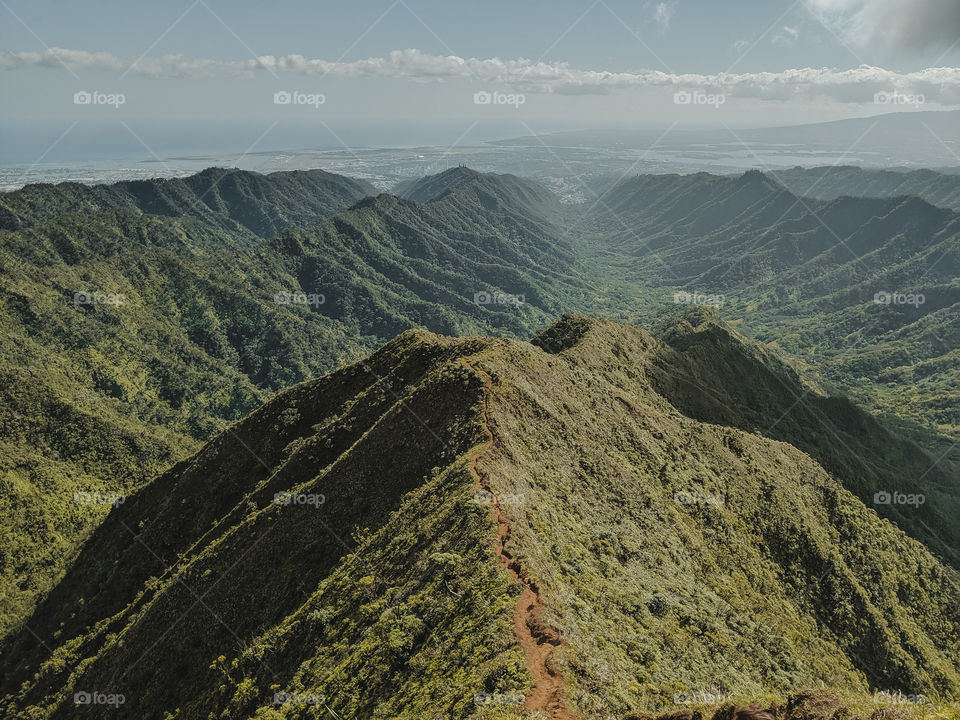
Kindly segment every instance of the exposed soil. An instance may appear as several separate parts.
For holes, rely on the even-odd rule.
[[[469,456],[470,468],[479,489],[489,494],[497,527],[497,553],[500,564],[508,570],[513,578],[523,583],[525,587],[518,600],[514,616],[515,633],[535,685],[523,703],[526,709],[541,712],[553,720],[578,720],[565,705],[562,676],[551,665],[549,657],[553,650],[563,642],[558,633],[543,620],[543,605],[536,584],[529,579],[517,560],[512,557],[506,548],[511,532],[510,520],[503,511],[495,494],[491,489],[488,476],[478,468],[479,457],[495,445],[496,437],[489,420],[489,398],[492,392],[492,381],[490,375],[464,359],[464,365],[484,379],[482,423],[488,440]]]

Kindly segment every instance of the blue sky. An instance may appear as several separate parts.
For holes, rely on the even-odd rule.
[[[200,137],[212,127],[241,128],[231,142],[256,139],[258,129],[274,122],[328,143],[401,144],[413,136],[399,129],[420,128],[418,143],[436,134],[436,145],[456,141],[465,129],[469,137],[500,135],[506,123],[518,134],[576,127],[750,126],[808,122],[897,110],[954,108],[960,101],[960,4],[955,0],[757,0],[719,1],[529,0],[470,2],[403,0],[336,2],[221,0],[110,1],[2,0],[0,8],[0,86],[6,99],[0,120],[6,139],[0,150],[0,160],[31,155],[70,123],[79,122],[78,137],[101,127],[101,139],[84,141],[98,148],[119,132],[125,149],[141,127],[159,148],[158,132],[182,136],[192,124]],[[273,98],[278,91],[324,97],[323,105],[279,106]],[[124,96],[123,105],[76,105],[77,91]],[[475,102],[475,92],[493,92],[494,101],[485,107]]]
[[[907,54],[879,46],[853,47],[839,39],[816,19],[808,4],[784,0],[679,0],[672,2],[533,0],[458,2],[427,0],[340,2],[298,0],[263,3],[250,0],[210,0],[195,6],[192,0],[156,2],[122,1],[5,0],[5,4],[29,27],[29,31],[8,12],[0,26],[0,47],[7,50],[37,50],[47,46],[138,56],[152,46],[156,54],[172,53],[226,60],[247,56],[251,50],[258,55],[302,54],[311,57],[358,59],[408,47],[442,55],[450,51],[464,57],[522,57],[564,61],[578,66],[622,71],[649,68],[688,72],[719,72],[737,61],[744,48],[736,43],[757,43],[735,66],[743,70],[772,70],[804,66],[846,67],[864,62],[904,71],[921,68],[942,55],[942,46]],[[956,62],[959,54],[956,49],[945,58]],[[631,36],[629,27],[643,42]]]

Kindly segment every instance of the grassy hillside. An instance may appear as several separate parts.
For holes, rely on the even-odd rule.
[[[481,338],[449,339],[421,331],[404,332],[368,360],[287,390],[111,511],[60,584],[2,649],[3,714],[17,718],[104,717],[114,709],[73,703],[77,691],[124,695],[120,712],[141,718],[521,717],[537,696],[534,678],[561,678],[556,717],[604,718],[667,708],[699,693],[771,698],[804,687],[823,686],[853,693],[895,689],[943,702],[960,694],[955,658],[960,650],[960,577],[926,549],[862,502],[819,463],[792,444],[696,416],[675,397],[700,359],[696,345],[669,344],[638,328],[570,315],[535,338],[535,343]],[[719,349],[748,374],[761,352],[729,334]],[[742,395],[732,410],[745,417],[766,411]],[[530,654],[529,638],[551,638],[547,653]]]
[[[958,563],[955,495],[960,459],[953,446],[960,426],[959,218],[914,198],[801,200],[760,172],[733,178],[706,175],[641,177],[622,182],[587,216],[581,207],[562,207],[544,187],[519,178],[456,168],[408,185],[405,196],[367,196],[369,185],[319,171],[260,174],[212,169],[191,178],[97,185],[34,185],[0,197],[0,444],[0,538],[0,633],[22,621],[71,561],[81,541],[101,522],[115,496],[130,493],[284,388],[358,360],[385,340],[413,327],[452,335],[493,334],[526,339],[563,312],[577,311],[676,326],[675,292],[724,295],[719,313],[742,331],[792,355],[804,374],[880,413],[882,428],[847,403],[785,390],[775,377],[743,395],[736,362],[714,373],[714,330],[665,335],[688,350],[687,386],[702,387],[717,377],[711,401],[695,393],[670,398],[694,417],[767,432],[808,452],[865,502],[876,492],[918,490],[931,500],[916,514],[890,504],[878,510],[951,563]],[[925,296],[923,304],[875,304],[879,290]],[[928,454],[895,439],[902,436],[923,444]],[[754,408],[748,413],[720,412],[724,405]]]
[[[19,619],[68,562],[79,541],[103,518],[104,504],[78,505],[71,500],[77,492],[127,493],[253,409],[278,390],[361,358],[379,343],[414,326],[455,334],[493,332],[524,336],[568,306],[594,307],[594,296],[570,244],[562,240],[551,210],[557,204],[546,192],[529,182],[522,198],[514,192],[526,182],[516,179],[504,190],[492,179],[456,187],[457,170],[435,181],[452,185],[445,198],[425,204],[384,196],[366,199],[331,219],[326,216],[363,195],[366,186],[320,171],[262,175],[212,169],[191,178],[98,186],[31,186],[0,198],[5,229],[0,229],[1,322],[0,389],[4,395],[0,440],[12,448],[0,461],[3,549],[0,559],[0,581],[6,603],[0,614],[0,631]],[[539,198],[541,215],[523,197]]]
[[[775,345],[806,362],[833,389],[889,416],[917,437],[939,434],[951,439],[944,444],[931,443],[939,456],[960,436],[960,283],[960,215],[914,197],[811,199],[797,197],[764,174],[752,171],[738,177],[692,176],[644,176],[625,180],[609,191],[594,213],[602,258],[626,280],[641,284],[639,315],[648,323],[681,304],[712,303],[750,337]]]
[[[156,179],[120,182],[110,185],[87,185],[71,183],[29,185],[17,191],[0,196],[0,228],[16,230],[65,215],[88,214],[103,210],[138,210],[144,213],[170,217],[190,216],[221,229],[263,237],[270,237],[291,226],[309,225],[352,205],[364,197],[377,193],[370,183],[318,170],[277,172],[266,175],[248,171],[209,168],[188,178]]]

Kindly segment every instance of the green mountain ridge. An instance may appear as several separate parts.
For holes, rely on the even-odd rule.
[[[911,195],[920,197],[935,206],[960,211],[960,176],[938,172],[928,169],[910,170],[885,170],[847,166],[828,166],[811,168],[793,168],[777,171],[775,175],[778,181],[798,195],[820,199],[835,199],[842,196],[889,197]]]
[[[671,372],[666,349],[649,371],[658,393],[693,419],[763,433],[807,452],[840,483],[869,505],[875,492],[918,490],[931,500],[917,511],[891,505],[874,508],[948,564],[957,564],[957,482],[960,464],[949,452],[958,423],[957,224],[954,214],[911,199],[841,199],[816,206],[871,266],[883,268],[878,280],[866,274],[801,201],[757,172],[734,178],[683,176],[629,179],[606,198],[619,216],[562,206],[545,188],[528,180],[455,168],[409,186],[423,201],[367,193],[367,185],[318,171],[264,175],[212,169],[193,178],[102,186],[33,186],[1,196],[0,263],[3,309],[0,427],[5,451],[0,466],[2,631],[21,624],[74,561],[79,547],[113,511],[106,503],[77,504],[72,498],[128,496],[287,387],[356,362],[388,339],[416,327],[455,336],[494,335],[525,339],[569,310],[665,326],[658,336],[687,353]],[[744,383],[739,353],[716,350],[749,347],[734,331],[672,302],[675,291],[703,292],[713,289],[729,295],[719,314],[746,336],[771,343]],[[920,307],[874,304],[877,291],[925,291],[929,300]],[[695,279],[681,284],[637,244],[645,241]],[[123,295],[124,303],[74,303],[75,292]],[[772,236],[741,269],[730,260],[768,234]],[[882,413],[871,419],[837,394]],[[799,360],[787,371],[777,358],[783,350]],[[842,221],[848,206],[867,230]],[[164,558],[171,562],[185,548],[175,544]],[[735,267],[733,290],[720,276]],[[813,377],[828,390],[810,389]]]
[[[103,186],[32,186],[0,198],[14,229],[0,230],[0,272],[3,278],[3,423],[5,440],[18,448],[4,455],[2,467],[5,551],[0,555],[5,606],[0,628],[20,617],[69,560],[78,540],[98,522],[105,507],[63,508],[62,497],[89,491],[126,492],[197,448],[198,444],[255,408],[273,392],[361,358],[380,342],[412,327],[423,326],[452,334],[497,333],[525,336],[569,305],[594,306],[573,251],[549,218],[535,215],[504,191],[492,207],[489,193],[464,188],[426,205],[385,195],[367,197],[328,219],[329,204],[348,190],[350,202],[364,187],[321,171],[270,175],[212,170],[190,179]],[[259,238],[253,231],[264,218],[285,218],[294,224],[275,237]],[[84,301],[97,294],[124,299],[115,303],[75,302],[78,292]],[[98,424],[96,449],[87,428]],[[550,199],[531,184],[530,195]]]
[[[795,394],[805,391],[801,380],[712,317],[680,328],[663,340],[638,327],[567,315],[529,342],[488,338],[447,338],[418,330],[405,332],[364,361],[285,391],[111,510],[63,579],[0,652],[0,707],[11,718],[105,717],[116,709],[73,704],[77,691],[124,695],[120,713],[143,718],[301,718],[317,712],[362,718],[522,717],[513,701],[485,710],[474,697],[531,697],[531,676],[514,622],[523,588],[536,588],[545,624],[561,638],[544,662],[562,677],[563,704],[579,717],[598,718],[672,706],[677,695],[710,688],[745,696],[821,685],[851,691],[900,688],[935,698],[957,698],[960,686],[954,659],[960,651],[960,575],[844,488],[842,482],[794,445],[730,426],[725,418],[700,419],[711,403],[692,403],[685,389],[693,367],[699,382],[719,393],[729,372],[747,379],[774,372]],[[770,412],[745,391],[728,410],[750,418]],[[492,495],[479,492],[469,459],[474,457]],[[705,376],[705,353],[739,369],[714,368]],[[516,581],[499,565],[500,552],[521,572]],[[498,552],[497,516],[509,529]],[[859,430],[836,428],[851,443]]]
[[[756,170],[739,177],[691,176],[644,176],[628,179],[611,189],[594,211],[601,229],[596,241],[626,281],[643,285],[649,309],[639,316],[651,323],[673,303],[675,291],[719,298],[722,314],[750,337],[772,343],[810,364],[837,393],[849,394],[868,407],[951,438],[957,439],[960,329],[960,215],[915,197],[813,199],[797,197]],[[917,366],[925,368],[922,378],[910,377]],[[904,303],[876,301],[894,296]]]
[[[87,214],[101,210],[139,210],[144,213],[169,217],[193,216],[219,228],[236,232],[245,230],[259,237],[269,237],[288,227],[315,223],[318,218],[332,215],[377,192],[369,183],[320,170],[275,172],[265,175],[248,171],[210,168],[186,178],[123,181],[109,185],[84,185],[76,183],[34,184],[0,197],[0,229],[17,230],[67,214]]]

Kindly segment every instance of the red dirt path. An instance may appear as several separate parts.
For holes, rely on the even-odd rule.
[[[514,615],[514,630],[535,685],[524,701],[524,708],[540,711],[553,720],[578,720],[565,704],[562,676],[552,667],[548,659],[553,650],[562,642],[557,632],[542,619],[544,606],[535,583],[529,580],[519,564],[505,548],[511,533],[511,525],[490,487],[487,475],[481,472],[478,466],[479,457],[496,443],[496,439],[489,421],[489,398],[492,392],[492,380],[487,372],[477,369],[470,361],[464,360],[465,366],[484,379],[484,389],[482,423],[488,439],[483,445],[472,453],[469,458],[470,468],[479,489],[489,494],[497,527],[497,553],[500,564],[508,570],[513,578],[526,585],[519,598]]]

